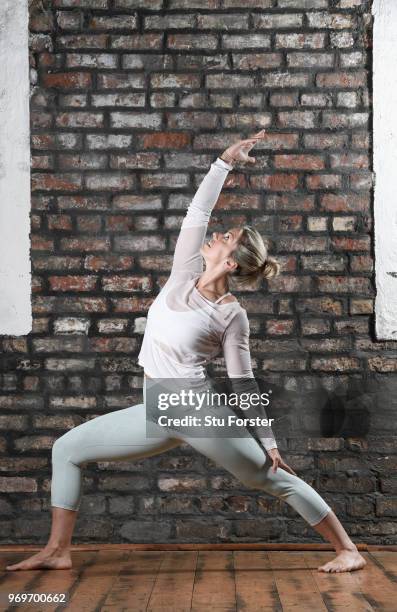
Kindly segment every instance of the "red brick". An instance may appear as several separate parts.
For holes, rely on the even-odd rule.
[[[320,198],[320,207],[324,210],[334,212],[365,212],[369,210],[370,204],[370,199],[368,195],[357,195],[352,193],[350,194],[326,194]]]
[[[113,305],[113,312],[118,313],[126,313],[131,312],[144,313],[146,314],[152,303],[155,297],[136,297],[130,296],[127,298],[115,298],[111,300]]]
[[[111,47],[115,49],[145,50],[161,49],[163,44],[163,34],[153,33],[139,34],[135,32],[133,36],[127,35],[111,36]]]
[[[158,132],[140,135],[143,148],[171,149],[181,149],[189,146],[191,142],[191,135],[188,133],[178,132],[174,133],[164,132]]]
[[[156,235],[129,235],[125,236],[114,236],[114,248],[118,251],[140,251],[165,250],[166,246],[166,241],[164,237]]]
[[[249,53],[239,54],[237,53],[232,55],[234,68],[238,70],[251,70],[275,68],[282,66],[283,58],[281,53]]]
[[[31,169],[46,170],[53,169],[54,163],[53,156],[51,155],[40,155],[36,156],[32,156],[31,159]]]
[[[70,250],[83,251],[100,251],[109,250],[110,246],[110,238],[100,238],[82,237],[80,238],[62,238],[60,246],[61,250],[72,251]]]
[[[371,173],[359,173],[355,174],[350,174],[350,185],[351,189],[356,190],[363,190],[368,191],[375,184],[373,176]]]
[[[298,154],[294,155],[290,154],[286,154],[282,155],[274,155],[274,166],[277,168],[293,169],[312,170],[319,170],[324,169],[325,165],[323,157],[313,155],[303,154]]]
[[[91,87],[92,83],[92,78],[90,73],[69,72],[67,73],[54,73],[44,74],[42,77],[43,86],[47,88],[70,89],[87,89]]]
[[[332,153],[330,156],[330,160],[331,168],[365,169],[369,167],[369,158],[367,154],[363,154],[352,152],[346,152],[344,153]]]
[[[58,127],[85,128],[99,128],[104,126],[104,118],[103,113],[98,113],[83,111],[77,112],[66,112],[58,114],[56,118],[56,124]]]
[[[51,270],[62,271],[77,270],[81,269],[81,265],[82,261],[80,257],[62,256],[50,256],[48,254],[40,256],[36,255],[32,258],[33,269],[37,270]]]
[[[294,211],[305,212],[310,211],[315,207],[314,196],[310,195],[282,194],[284,195],[268,195],[266,199],[266,209],[270,211]]]
[[[136,338],[122,337],[112,337],[108,338],[88,338],[88,350],[101,353],[112,352],[130,353],[134,351],[138,348],[138,342]]]
[[[309,292],[311,289],[311,280],[309,276],[293,276],[284,274],[277,277],[268,280],[268,286],[270,292],[280,292],[284,293]]]
[[[152,282],[150,277],[146,276],[115,276],[103,277],[102,282],[103,291],[129,292],[140,291],[149,292],[152,288]]]
[[[167,46],[171,49],[189,50],[196,49],[216,49],[218,45],[217,36],[210,34],[203,34],[199,33],[191,34],[174,34],[170,33],[167,37]]]
[[[304,145],[306,148],[321,149],[321,150],[328,149],[337,149],[345,147],[348,145],[348,134],[309,133],[303,135],[304,141]]]
[[[66,53],[66,68],[85,68],[108,69],[118,69],[118,58],[117,54],[105,53]]]
[[[237,209],[246,210],[260,209],[261,205],[260,196],[253,194],[242,194],[236,195],[227,193],[226,195],[221,193],[218,200],[216,205],[218,210],[233,210]]]
[[[53,30],[54,26],[54,21],[52,12],[48,10],[41,10],[37,7],[32,7],[29,17],[29,27],[30,31],[37,32],[44,32]]]
[[[346,128],[350,129],[362,127],[367,127],[369,118],[369,113],[365,112],[360,113],[358,112],[353,113],[328,111],[324,111],[323,114],[322,126],[326,128],[337,129],[341,129]]]
[[[102,169],[107,167],[107,154],[83,153],[78,154],[60,154],[58,158],[59,166],[62,170],[73,170],[96,169]]]
[[[112,155],[110,157],[110,167],[116,169],[130,169],[139,168],[149,170],[158,168],[160,165],[160,156],[156,153],[147,153],[144,152],[140,153],[136,153]]]
[[[371,244],[371,240],[370,236],[362,236],[357,238],[343,237],[334,237],[330,240],[335,250],[352,251],[369,251]]]
[[[53,117],[52,119],[52,114],[41,111],[32,111],[30,114],[30,123],[31,129],[50,128],[52,127]]]
[[[362,314],[366,315],[368,314],[372,314],[374,310],[373,301],[372,299],[350,299],[350,309],[349,311],[351,315],[357,314],[358,315]]]
[[[53,291],[91,291],[96,289],[97,276],[50,276],[48,280],[49,280],[50,288]]]
[[[353,272],[372,272],[374,267],[374,263],[373,258],[369,255],[351,255],[351,261],[350,265]]]
[[[142,75],[128,72],[122,73],[116,73],[112,72],[108,74],[103,74],[99,73],[97,77],[98,85],[98,89],[117,89],[144,88],[144,80]]]
[[[298,147],[299,134],[295,133],[277,133],[265,132],[264,136],[258,144],[255,150],[273,150],[294,149]]]
[[[134,221],[132,217],[123,215],[113,215],[107,217],[105,221],[105,228],[107,232],[120,231],[130,231],[134,229]]]
[[[328,238],[326,237],[303,236],[297,237],[280,237],[277,242],[279,251],[298,252],[326,251],[328,245]]]
[[[115,172],[107,172],[103,173],[89,173],[85,175],[86,188],[90,190],[105,191],[121,191],[133,189],[136,183],[135,176],[129,173]]]
[[[218,89],[238,89],[251,88],[255,85],[253,77],[240,74],[227,74],[223,73],[221,74],[207,74],[205,84],[205,88]]]
[[[262,188],[271,191],[292,191],[298,188],[298,175],[294,174],[274,174],[272,175],[251,175],[251,184],[254,189],[258,189]]]
[[[105,9],[109,8],[109,0],[55,0],[55,7],[71,8],[73,7],[80,8],[101,9]]]
[[[115,30],[119,29],[124,30],[128,29],[134,31],[137,27],[137,15],[119,14],[121,15],[106,16],[108,15],[96,15],[92,17],[89,21],[88,27],[91,29],[100,30]]]
[[[151,211],[152,210],[161,210],[162,208],[161,198],[155,195],[151,196],[145,195],[130,195],[132,194],[125,195],[123,194],[114,196],[113,201],[113,207],[117,210]]]
[[[336,357],[317,357],[312,359],[311,366],[313,370],[325,371],[328,372],[349,371],[353,371],[360,370],[360,364],[359,360],[353,357],[343,356]]]
[[[130,270],[134,265],[134,258],[127,255],[120,255],[110,254],[108,255],[90,255],[85,258],[84,267],[87,270],[96,272],[101,271],[124,270]]]
[[[326,314],[339,315],[343,314],[343,306],[341,300],[337,300],[330,297],[321,297],[317,298],[307,298],[303,299],[299,298],[296,301],[296,307],[298,312],[307,313],[322,313]]]
[[[59,48],[70,49],[107,49],[108,35],[106,34],[75,34],[73,35],[64,35],[56,37],[56,43]],[[74,12],[71,12],[67,15],[74,15]],[[64,16],[67,13],[63,13]]]
[[[5,493],[15,493],[13,492],[22,493],[37,493],[37,483],[35,478],[21,477],[2,476],[0,479],[0,492]]]
[[[264,371],[304,371],[306,368],[306,358],[291,357],[289,358],[280,358],[264,359],[262,367]]]
[[[380,372],[397,372],[397,358],[393,357],[388,357],[376,356],[368,359],[368,366],[370,370]]]
[[[285,48],[308,49],[318,49],[324,47],[325,39],[325,33],[275,33],[275,48]]]
[[[223,34],[221,41],[223,49],[234,49],[241,50],[246,48],[253,49],[253,48],[262,50],[265,49],[270,49],[271,45],[271,37],[267,32],[266,34],[258,32],[252,32],[245,34]]]
[[[86,215],[82,216],[77,216],[77,228],[78,232],[82,232],[97,233],[101,231],[102,227],[102,220],[101,216],[97,215]]]
[[[299,111],[282,111],[278,112],[277,125],[282,128],[288,128],[293,127],[306,129],[307,128],[314,128],[316,123],[317,111]]]
[[[79,29],[82,24],[81,13],[76,13],[73,11],[57,11],[56,16],[57,23],[60,29],[65,30],[72,30]]]
[[[183,173],[161,173],[151,174],[147,173],[141,175],[141,187],[146,190],[149,189],[160,189],[166,187],[169,189],[176,189],[188,187],[189,182],[189,178],[187,174]]]
[[[287,53],[287,64],[289,67],[308,68],[332,68],[334,63],[334,55],[331,53],[327,53],[296,52],[292,53]]]
[[[278,220],[279,228],[279,232],[300,231],[302,228],[302,215],[290,215],[288,216],[280,216]]]
[[[270,93],[269,104],[271,106],[278,107],[282,106],[287,107],[294,107],[298,104],[299,98],[297,92],[284,92],[280,93]]]
[[[265,326],[266,324],[266,330],[267,334],[274,335],[287,335],[291,334],[294,330],[295,323],[294,320],[277,319],[275,320],[267,320]]]
[[[108,201],[106,197],[102,196],[89,197],[85,196],[60,196],[57,198],[58,208],[61,210],[80,210],[84,211],[91,210],[107,210],[109,207]]]
[[[276,87],[283,87],[290,88],[294,87],[298,88],[302,87],[306,87],[310,85],[310,75],[305,73],[289,72],[283,72],[277,71],[272,73],[270,72],[264,72],[261,81],[262,86],[271,88]],[[309,116],[306,116],[305,119],[307,121]]]
[[[353,15],[342,13],[337,13],[329,11],[315,11],[307,13],[308,27],[313,28],[328,28],[333,30],[342,29],[352,29],[356,22]]]
[[[141,111],[133,112],[110,112],[110,124],[112,128],[133,128],[154,129],[160,127],[162,122],[162,117],[160,113],[151,112],[145,113]]]
[[[342,184],[342,179],[340,175],[334,174],[313,174],[305,177],[307,189],[313,190],[322,189],[320,190],[328,189],[336,189],[341,188]]]
[[[48,225],[49,230],[72,230],[72,218],[68,215],[48,215],[47,219]]]
[[[365,87],[367,83],[366,71],[360,71],[356,72],[330,72],[317,74],[316,81],[316,87],[339,88],[344,88],[342,89],[351,88],[356,89],[360,87]]]
[[[41,190],[50,191],[78,191],[82,185],[82,176],[79,174],[54,174],[50,173],[46,174],[34,173],[32,176],[32,191],[37,191]]]
[[[371,291],[370,279],[365,277],[343,276],[317,276],[318,289],[320,292],[333,293],[369,294]]]
[[[198,75],[188,74],[183,74],[169,73],[165,74],[161,73],[153,73],[151,76],[151,84],[152,88],[172,88],[173,90],[176,88],[196,88],[200,86],[200,78]],[[207,113],[209,116],[213,117],[213,114]],[[170,127],[176,127],[171,125]]]
[[[250,112],[248,113],[236,113],[223,115],[222,120],[222,127],[229,128],[240,128],[245,129],[249,128],[252,130],[270,126],[272,122],[272,117],[270,113],[267,113],[263,112],[257,113]],[[208,116],[207,125],[203,124],[203,127],[210,127],[210,121],[215,128],[216,122]],[[178,115],[174,115],[177,121],[178,119]],[[192,124],[194,125],[198,125],[196,121]],[[181,126],[186,128],[186,124]]]

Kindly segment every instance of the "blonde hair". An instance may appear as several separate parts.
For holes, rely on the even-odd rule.
[[[260,233],[254,228],[245,224],[238,245],[233,253],[233,259],[237,262],[238,266],[231,274],[232,279],[236,281],[238,286],[242,288],[248,288],[253,286],[262,278],[268,279],[278,275],[280,271],[280,265],[273,257],[269,257],[267,247]]]

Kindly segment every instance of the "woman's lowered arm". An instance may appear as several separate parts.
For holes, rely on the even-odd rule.
[[[228,374],[230,378],[233,391],[237,394],[242,393],[257,393],[260,397],[260,390],[252,372],[249,345],[249,322],[245,311],[241,310],[232,320],[225,330],[223,338],[223,346],[224,356]],[[276,441],[271,427],[265,427],[261,430],[260,426],[254,430],[266,450],[272,461],[272,469],[275,473],[279,466],[295,476],[296,473],[282,458],[278,450]],[[253,406],[260,417],[267,418],[266,413],[263,407]]]
[[[240,310],[234,317],[226,329],[223,338],[223,350],[226,367],[233,391],[238,394],[245,393],[256,394],[260,397],[261,392],[252,371],[249,343],[249,323],[248,318],[244,310]],[[278,447],[273,433],[271,427],[259,427],[254,429],[267,451]],[[267,418],[266,412],[264,408],[260,406],[253,405],[253,409],[258,417]]]

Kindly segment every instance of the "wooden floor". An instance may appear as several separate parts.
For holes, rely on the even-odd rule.
[[[0,610],[22,610],[30,612],[64,610],[80,612],[96,611],[109,612],[136,612],[143,611],[170,612],[239,611],[244,612],[279,611],[310,612],[343,610],[397,612],[397,552],[388,550],[360,550],[368,563],[364,570],[340,574],[325,574],[317,571],[318,566],[333,558],[333,551],[248,550],[152,550],[103,549],[99,547],[95,550],[72,550],[73,569],[69,570],[44,570],[12,572],[2,569],[7,565],[27,557],[40,549],[0,551]],[[67,593],[69,598],[67,605],[31,603],[10,607],[5,596],[9,593]]]

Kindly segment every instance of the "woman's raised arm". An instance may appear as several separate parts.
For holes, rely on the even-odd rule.
[[[203,263],[200,249],[203,245],[211,213],[217,201],[225,180],[229,171],[233,169],[234,162],[246,163],[245,162],[255,163],[255,158],[249,156],[249,152],[259,139],[263,138],[265,130],[262,130],[249,139],[241,140],[228,147],[212,164],[197,190],[195,195],[188,208],[182,223],[175,249],[171,274],[177,271],[186,270],[193,272],[203,272]]]
[[[224,161],[218,157],[212,164],[197,190],[188,208],[182,223],[175,249],[171,274],[177,271],[184,270],[188,270],[194,272],[201,272],[203,269],[203,261],[199,250],[203,246],[211,213],[217,201],[225,180],[229,171],[233,169],[232,165]]]

